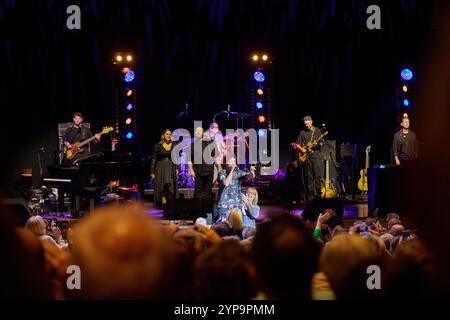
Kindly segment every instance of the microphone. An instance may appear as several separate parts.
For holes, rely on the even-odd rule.
[[[230,117],[230,105],[226,106],[228,107],[227,115],[227,119],[231,118]]]
[[[185,105],[185,113],[188,114],[189,110],[188,111],[189,106],[187,102]]]

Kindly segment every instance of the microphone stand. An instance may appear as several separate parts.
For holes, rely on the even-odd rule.
[[[235,117],[236,119],[236,129],[240,128],[240,124],[241,125],[241,129],[243,129],[243,126],[244,118],[250,117],[252,115],[236,112],[231,111],[230,112],[231,108],[229,104],[227,107],[227,110],[218,112],[214,115],[213,120],[212,122],[216,122],[216,118],[221,115],[224,114],[226,114],[228,119],[229,119],[230,115]]]
[[[185,105],[185,110],[177,114],[176,118],[177,124],[178,129],[180,126],[180,118],[185,115],[188,115],[189,111],[188,108],[189,106],[187,102]]]
[[[39,172],[39,189],[42,185],[43,173],[42,161],[41,157],[41,153],[45,152],[45,148],[43,147],[41,147],[38,152],[37,156],[38,160]]]

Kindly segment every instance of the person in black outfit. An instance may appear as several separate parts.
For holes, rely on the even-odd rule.
[[[94,136],[92,132],[89,127],[83,125],[83,115],[79,112],[75,112],[73,116],[73,125],[67,129],[65,131],[63,135],[63,142],[65,146],[69,149],[73,148],[71,145],[76,143],[81,142]],[[62,194],[59,198],[59,211],[62,212],[64,207],[64,193],[69,193],[70,195],[71,208],[70,209],[72,213],[77,215],[80,208],[76,204],[76,197],[80,195],[79,181],[75,180],[68,189],[62,188],[58,191]],[[88,156],[90,152],[88,145],[85,145],[82,151],[76,154],[72,159],[67,159],[65,156],[62,164],[66,166],[74,166],[75,161],[81,158]],[[101,134],[96,134],[94,142],[100,142]]]
[[[178,198],[177,174],[177,166],[172,162],[171,153],[174,146],[172,142],[172,134],[170,130],[166,129],[162,133],[160,142],[153,147],[153,154],[151,164],[151,178],[154,182],[154,203],[155,207],[160,207],[165,205],[170,198]]]
[[[198,200],[201,209],[200,215],[206,217],[206,215],[212,208],[212,193],[215,159],[215,141],[204,139],[204,130],[201,126],[195,129],[195,139],[190,148],[190,160],[188,163],[190,176],[195,180],[194,198]]]
[[[418,152],[417,139],[415,133],[409,129],[410,125],[409,117],[402,117],[401,128],[394,136],[392,146],[392,151],[394,159],[395,164],[398,165],[404,164],[409,161],[416,159],[418,156]]]
[[[93,134],[89,127],[82,125],[83,119],[83,115],[79,112],[75,112],[73,116],[73,125],[64,131],[63,137],[64,145],[69,149],[71,149],[71,145],[78,142],[81,142],[92,137]],[[72,165],[76,160],[82,157],[89,155],[89,149],[87,145],[83,150],[83,151],[78,153],[74,158],[70,159],[64,159],[64,164],[68,165]],[[100,134],[95,134],[95,141],[98,142],[100,141]]]
[[[309,202],[316,198],[319,198],[321,194],[321,185],[323,177],[323,162],[320,151],[322,145],[321,141],[317,143],[315,143],[313,148],[314,152],[310,157],[305,166],[307,187],[308,198]],[[302,130],[299,135],[297,140],[297,144],[301,146],[309,142],[313,142],[321,136],[321,131],[317,128],[313,126],[313,119],[309,116],[305,116],[303,119],[304,125],[306,130]],[[302,153],[306,152],[303,147]]]

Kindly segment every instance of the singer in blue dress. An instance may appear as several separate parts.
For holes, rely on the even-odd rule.
[[[242,206],[243,202],[242,200],[241,185],[241,179],[248,176],[254,177],[254,171],[253,166],[250,173],[244,171],[239,169],[236,165],[236,160],[232,157],[227,163],[225,169],[222,169],[218,174],[218,180],[225,186],[221,194],[220,199],[217,206],[217,213],[222,216],[228,216],[230,210],[234,207]]]

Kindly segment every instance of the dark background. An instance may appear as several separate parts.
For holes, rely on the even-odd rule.
[[[142,155],[148,154],[164,128],[176,129],[176,114],[182,111],[186,102],[190,105],[190,117],[182,125],[193,131],[191,120],[203,120],[206,127],[215,113],[231,105],[233,111],[249,113],[249,83],[252,74],[249,59],[254,51],[267,51],[273,59],[271,79],[272,105],[276,128],[280,129],[282,164],[286,161],[288,144],[296,139],[302,126],[301,119],[306,114],[312,115],[316,124],[326,123],[332,139],[360,144],[360,163],[362,167],[365,145],[372,145],[371,164],[390,162],[390,146],[395,129],[395,88],[400,77],[400,70],[407,66],[415,72],[416,87],[421,88],[422,55],[428,44],[428,36],[432,26],[431,16],[433,1],[406,0],[402,1],[320,1],[212,0],[154,1],[148,0],[126,1],[9,1],[0,1],[0,16],[2,73],[0,91],[2,114],[1,134],[3,142],[1,176],[9,180],[17,178],[21,167],[36,167],[37,149],[46,146],[46,160],[51,161],[56,148],[57,122],[71,122],[73,111],[81,111],[96,132],[113,123],[112,58],[116,50],[131,50],[136,56],[140,140]],[[374,3],[381,7],[382,30],[366,29],[366,7]],[[81,30],[67,30],[66,25],[66,7],[74,3],[81,7]]]

